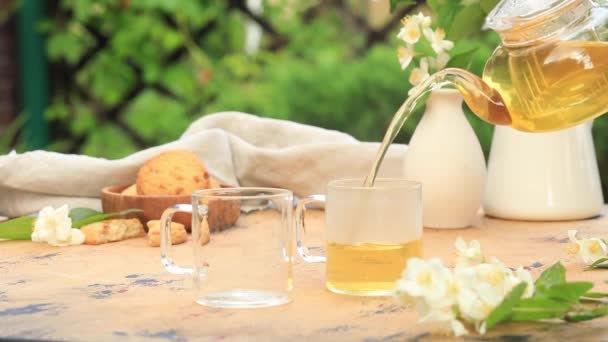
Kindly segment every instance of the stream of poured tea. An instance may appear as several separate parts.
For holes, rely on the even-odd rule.
[[[521,131],[536,132],[552,131],[570,127],[601,115],[608,110],[608,43],[600,41],[557,41],[538,45],[533,48],[512,49],[500,48],[496,50],[484,69],[483,80],[471,73],[461,69],[450,68],[439,71],[417,86],[395,114],[388,128],[370,171],[363,186],[373,186],[378,170],[388,148],[415,107],[416,103],[426,92],[446,86],[456,88],[462,95],[469,108],[480,118],[492,124],[508,125]]]

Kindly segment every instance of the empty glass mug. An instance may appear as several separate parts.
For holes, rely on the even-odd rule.
[[[326,262],[326,287],[333,293],[368,296],[383,296],[391,294],[406,265],[409,258],[421,256],[423,231],[421,189],[420,183],[399,179],[377,179],[373,187],[362,187],[363,179],[334,180],[327,185],[327,196],[315,195],[301,201],[296,210],[296,243],[299,254],[306,262]],[[306,205],[311,203],[325,205],[326,256],[312,255],[302,241],[302,233],[305,229],[305,219]]]
[[[192,275],[196,296],[196,302],[206,306],[239,308],[272,306],[286,303],[291,301],[289,294],[293,287],[293,244],[291,226],[293,203],[293,194],[289,190],[270,188],[223,188],[197,191],[192,196],[192,204],[177,205],[166,209],[161,218],[161,259],[164,266],[170,273]],[[192,268],[179,266],[174,263],[171,253],[171,225],[172,215],[177,212],[185,212],[192,213],[192,240],[194,257]]]

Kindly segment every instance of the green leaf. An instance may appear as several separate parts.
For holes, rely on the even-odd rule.
[[[165,143],[177,139],[181,133],[187,128],[191,120],[186,114],[188,112],[182,103],[171,98],[163,95],[153,90],[145,90],[138,95],[128,106],[123,113],[121,120],[139,136],[149,142],[156,144]],[[176,128],[172,130],[166,129],[170,126]]]
[[[33,229],[35,217],[27,216],[14,219],[0,223],[0,239],[19,240],[31,240],[31,236]]]
[[[459,1],[447,1],[438,1],[438,8],[435,12],[437,15],[437,23],[438,27],[445,29],[449,39],[451,39],[449,30],[450,30],[455,19],[458,14],[464,8]]]
[[[137,151],[138,149],[131,138],[123,129],[112,123],[107,122],[97,126],[96,129],[89,132],[84,144],[80,146],[79,152],[91,156],[96,156],[108,158],[120,158]]]
[[[138,209],[129,209],[119,212],[101,214],[101,213],[91,215],[81,219],[75,222],[73,220],[72,226],[75,228],[79,228],[83,226],[88,224],[105,220],[116,216],[120,216],[136,212],[141,212],[144,210]]]
[[[74,135],[79,136],[84,135],[90,131],[94,130],[97,126],[97,121],[94,113],[89,106],[82,103],[75,103],[73,109],[73,115],[70,124],[70,130]]]
[[[570,304],[566,302],[554,300],[547,298],[526,298],[520,300],[516,307],[513,308],[513,312],[510,318],[513,321],[530,321],[555,318],[563,318],[566,313],[570,308]]]
[[[390,8],[391,12],[395,10],[399,5],[410,5],[415,4],[415,1],[411,0],[390,0]]]
[[[564,319],[568,322],[577,322],[589,320],[601,317],[608,315],[608,306],[603,305],[603,306],[593,308],[589,309],[584,308],[567,314]]]
[[[495,7],[499,0],[481,0],[480,2],[480,6],[484,13],[487,14]]]
[[[453,49],[449,51],[449,53],[452,58],[458,56],[468,54],[476,50],[480,47],[480,43],[478,41],[472,40],[463,39],[461,40],[456,41]]]
[[[608,293],[594,292],[587,292],[581,297],[592,298],[606,298],[608,297]]]
[[[570,303],[574,303],[578,302],[579,298],[589,291],[593,286],[593,282],[569,282],[567,283],[557,284],[548,288],[539,289],[538,297],[543,297],[561,300]]]
[[[563,265],[559,262],[558,262],[553,265],[544,271],[542,273],[536,281],[535,286],[537,289],[542,288],[548,288],[555,285],[564,283],[566,282],[565,275],[565,269]]]
[[[102,214],[101,212],[88,208],[74,208],[70,210],[69,217],[71,218],[72,222],[76,222],[87,218],[93,216],[97,215]]]
[[[608,261],[608,258],[600,258],[591,264],[586,267],[591,268],[603,268],[608,267],[608,265],[600,265],[602,264],[607,261]]]
[[[486,320],[486,329],[490,329],[497,324],[501,322],[505,321],[509,319],[513,312],[513,308],[517,305],[525,291],[528,283],[522,282],[513,288],[511,291],[503,300],[489,315]]]
[[[466,37],[469,37],[479,32],[483,24],[485,17],[479,5],[471,5],[465,7],[456,14],[451,25],[447,30],[447,38],[454,41],[457,41]]]
[[[443,1],[441,0],[427,0],[427,4],[431,9],[433,12],[438,13],[440,6],[441,5]]]

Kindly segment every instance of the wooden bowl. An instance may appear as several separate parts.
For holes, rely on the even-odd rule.
[[[123,185],[119,186],[110,186],[103,189],[101,195],[103,212],[117,212],[133,208],[141,209],[143,212],[127,214],[127,218],[137,218],[144,224],[150,220],[159,220],[162,214],[167,208],[177,204],[191,204],[192,200],[191,195],[125,195],[121,193],[129,185]],[[237,201],[214,200],[209,203],[206,203],[209,207],[208,225],[211,232],[219,231],[226,228],[233,226],[240,216],[240,203]],[[185,213],[176,213],[173,217],[173,221],[183,224],[188,231],[191,227],[191,214]],[[227,185],[219,185],[223,188],[227,188],[232,187]]]
[[[132,213],[127,215],[127,218],[137,218],[143,223],[147,231],[146,222],[153,220],[159,220],[165,209],[177,204],[191,204],[192,200],[191,195],[124,195],[120,193],[130,185],[121,185],[117,186],[110,186],[102,189],[101,195],[103,212],[105,213],[122,211],[128,209],[135,208],[143,210],[143,212]],[[173,217],[173,221],[183,224],[189,231],[191,226],[191,214],[185,213],[176,213]]]

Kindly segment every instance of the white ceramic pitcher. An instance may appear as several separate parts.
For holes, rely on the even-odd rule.
[[[497,126],[494,134],[488,166],[488,174],[483,203],[484,210],[487,215],[506,219],[525,220],[570,220],[590,218],[600,214],[603,206],[603,196],[591,130],[592,122],[588,122],[562,131],[546,133],[529,133],[521,132],[505,126]]]

